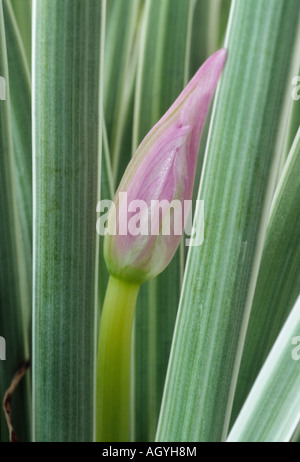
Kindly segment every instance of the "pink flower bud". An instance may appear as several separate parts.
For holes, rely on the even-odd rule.
[[[104,255],[109,272],[115,277],[139,284],[154,277],[164,270],[172,258],[179,244],[187,217],[182,206],[184,201],[191,200],[193,188],[200,138],[212,97],[226,60],[226,49],[221,49],[210,57],[201,67],[170,108],[146,136],[141,143],[126,170],[120,184],[108,217],[108,230],[104,242]],[[172,200],[177,207],[162,207],[162,202],[172,205]]]

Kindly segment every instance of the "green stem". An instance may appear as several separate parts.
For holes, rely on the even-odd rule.
[[[103,308],[100,326],[98,353],[97,382],[96,435],[96,440],[100,442],[129,442],[130,430],[130,369],[132,328],[139,285],[132,284],[115,278],[111,276],[108,285]]]

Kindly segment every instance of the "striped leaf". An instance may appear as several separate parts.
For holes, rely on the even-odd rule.
[[[32,144],[31,121],[31,80],[29,67],[19,27],[11,4],[9,0],[4,0],[3,5],[6,35],[7,39],[7,48],[9,75],[11,111],[11,120],[14,155],[14,166],[16,174],[16,180],[15,184],[17,203],[17,211],[19,223],[18,235],[22,246],[22,250],[23,254],[19,256],[18,262],[22,269],[22,296],[26,311],[24,314],[27,332],[31,334],[32,292]],[[27,26],[30,31],[31,24],[30,20]]]
[[[295,38],[300,5],[298,1],[272,0],[268,1],[254,0],[250,2],[235,0],[232,5],[225,46],[228,50],[228,58],[216,98],[199,195],[204,202],[205,212],[205,238],[202,246],[190,248],[167,376],[157,435],[157,441],[219,441],[226,439],[243,344],[257,277],[276,172],[276,137],[287,79],[286,70],[290,64]],[[196,212],[195,223],[199,227],[201,216]]]
[[[31,32],[32,32],[31,26],[32,6],[32,0],[8,0],[13,10],[19,30],[22,42],[29,68],[30,68],[31,58],[31,40],[32,36]]]
[[[137,40],[138,42],[140,12],[143,6],[143,0],[113,0],[107,10],[107,21],[105,39],[105,51],[103,89],[104,109],[103,150],[101,174],[101,198],[112,200],[115,192],[115,187],[131,157],[132,141],[133,93],[136,70]],[[100,272],[99,285],[99,311],[101,311],[108,282],[108,273],[103,256],[103,238],[100,236],[100,253],[99,268]]]
[[[299,393],[300,383],[299,364],[300,356],[299,351],[300,335],[300,299],[299,297],[266,361],[228,437],[228,442],[288,442],[298,435],[300,423],[300,397]]]
[[[6,340],[6,361],[0,361],[0,391],[1,401],[15,374],[29,356],[28,331],[28,319],[30,296],[30,289],[27,285],[27,274],[23,272],[28,270],[30,278],[30,267],[25,269],[23,265],[26,252],[26,244],[21,241],[26,232],[27,223],[23,221],[25,214],[19,216],[18,201],[20,191],[18,182],[22,167],[26,168],[31,159],[21,160],[20,151],[14,149],[18,143],[14,143],[12,129],[16,129],[18,123],[15,111],[12,106],[15,102],[19,92],[21,106],[26,108],[26,96],[23,98],[18,87],[24,75],[16,35],[16,31],[13,27],[10,15],[4,22],[2,0],[0,4],[0,69],[1,83],[0,118],[0,195],[1,199],[0,208],[0,225],[1,229],[0,250],[0,335]],[[15,394],[13,400],[13,418],[17,435],[22,442],[29,437],[28,389],[23,385]],[[8,431],[1,411],[1,441],[8,440]],[[11,52],[16,51],[14,64],[12,63]],[[27,184],[23,193],[28,192]],[[21,72],[17,77],[14,72]],[[25,82],[24,93],[27,91]]]
[[[92,441],[93,434],[96,328],[97,259],[98,251],[96,228],[96,207],[99,191],[99,174],[102,124],[101,117],[102,76],[100,71],[104,31],[105,1],[93,0],[34,0],[33,5],[33,146],[34,172],[33,176],[34,194],[34,289],[33,350],[33,393],[34,437],[35,441]]]
[[[139,42],[139,25],[144,3],[142,0],[113,0],[108,11],[105,50],[104,97],[104,114],[107,131],[107,137],[110,150],[113,175],[114,182],[117,183],[131,157],[132,141],[132,124],[133,94],[136,71],[137,45]]]
[[[291,150],[274,197],[257,283],[247,333],[239,375],[233,415],[233,420],[237,415],[250,390],[252,385],[300,292],[300,153],[300,128]]]

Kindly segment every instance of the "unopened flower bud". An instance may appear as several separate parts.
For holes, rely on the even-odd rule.
[[[164,270],[172,258],[180,242],[187,217],[183,207],[184,201],[191,201],[201,134],[213,94],[226,60],[226,49],[221,49],[209,58],[201,67],[170,108],[146,136],[141,143],[126,170],[114,199],[114,205],[111,209],[108,218],[108,232],[104,241],[104,255],[109,272],[117,278],[139,284],[154,277]]]

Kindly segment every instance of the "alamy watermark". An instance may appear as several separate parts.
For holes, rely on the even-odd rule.
[[[292,353],[291,353],[293,361],[299,361],[300,359],[300,336],[294,336],[292,340],[292,345],[297,345],[292,349]]]
[[[294,87],[292,91],[292,98],[294,101],[298,101],[300,98],[300,76],[295,76],[292,78],[291,85],[294,85]]]
[[[0,360],[6,360],[6,342],[4,338],[0,336]]]
[[[103,200],[98,202],[96,211],[101,214],[97,222],[96,228],[99,235],[127,235],[136,236],[157,235],[161,234],[166,236],[175,235],[180,236],[184,234],[188,237],[185,240],[185,246],[199,246],[203,243],[204,237],[204,200],[196,200],[196,206],[195,213],[198,218],[197,228],[193,227],[192,212],[192,200],[174,200],[170,202],[166,200],[151,200],[149,206],[144,200],[135,200],[127,202],[127,192],[120,192],[118,199],[122,207],[118,207],[118,212],[114,202],[110,200]]]
[[[4,101],[5,99],[6,101],[6,83],[4,77],[0,76],[0,100]]]

